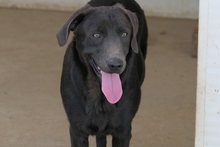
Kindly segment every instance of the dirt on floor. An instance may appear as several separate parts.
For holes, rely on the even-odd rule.
[[[39,11],[33,10],[5,9],[1,8],[0,11],[0,108],[0,147],[70,147],[67,117],[64,112],[59,91],[60,78],[62,66],[62,62],[66,46],[60,48],[56,39],[55,34],[67,19],[70,14],[69,12]],[[173,19],[161,18],[147,18],[149,27],[149,40],[148,53],[146,63],[147,72],[145,81],[142,87],[142,101],[138,112],[133,122],[131,147],[194,147],[195,122],[196,90],[196,75],[197,59],[191,57],[194,45],[193,46],[192,35],[196,20]],[[90,146],[95,146],[95,141],[94,137],[90,137]]]

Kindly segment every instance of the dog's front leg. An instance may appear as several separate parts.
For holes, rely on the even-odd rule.
[[[129,147],[130,139],[131,139],[131,135],[127,135],[126,137],[113,137],[112,143],[112,147]]]
[[[121,130],[117,133],[112,135],[113,139],[112,140],[112,147],[129,147],[129,145],[131,137],[131,129],[127,129],[125,132],[123,129],[119,129]]]
[[[73,129],[70,128],[70,132],[71,142],[71,147],[88,147],[89,146],[88,141],[88,136],[87,135],[79,134],[79,132],[76,133]]]

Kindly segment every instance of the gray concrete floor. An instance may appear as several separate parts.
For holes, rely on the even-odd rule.
[[[59,47],[56,39],[55,34],[71,13],[67,12],[60,12],[28,10],[5,9],[1,8],[0,11],[0,147],[66,147],[70,146],[67,119],[62,106],[59,89],[62,61],[66,46],[62,48]],[[145,81],[142,87],[143,91],[140,108],[133,122],[133,136],[131,142],[131,147],[193,147],[194,143],[195,121],[196,81],[196,59],[191,57],[193,51],[192,34],[196,20],[188,20],[157,18],[148,18],[149,30],[150,35],[149,39],[148,56],[146,62],[147,71]],[[91,146],[94,146],[94,137],[90,137]]]

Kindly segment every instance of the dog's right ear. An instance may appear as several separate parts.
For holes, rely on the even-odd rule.
[[[88,10],[92,7],[88,4],[83,7],[79,9],[72,14],[71,15],[67,21],[61,28],[57,33],[56,35],[59,45],[61,46],[65,45],[68,39],[68,38],[70,31],[73,31],[79,23],[78,21],[82,20],[82,19],[88,12]]]

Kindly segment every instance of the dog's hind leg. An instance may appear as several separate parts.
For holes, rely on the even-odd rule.
[[[106,136],[102,135],[104,136],[96,136],[96,139],[97,147],[106,147]]]

